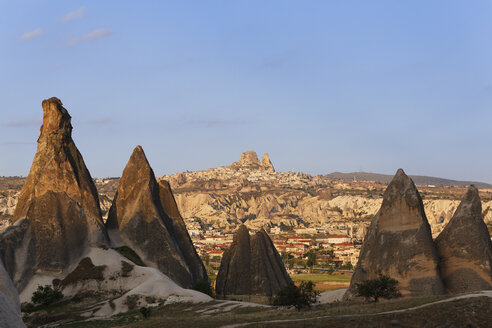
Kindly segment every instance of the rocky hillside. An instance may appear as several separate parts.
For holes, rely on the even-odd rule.
[[[365,228],[381,206],[383,192],[387,184],[373,181],[335,179],[325,176],[291,172],[276,172],[267,153],[260,162],[255,152],[250,151],[242,154],[240,159],[230,165],[201,171],[185,172],[160,177],[158,180],[169,180],[181,213],[190,228],[190,222],[204,230],[213,225],[222,229],[234,231],[242,222],[250,228],[281,226],[286,228],[323,225],[334,233],[352,231],[359,237],[365,233]],[[454,186],[430,186],[417,183],[434,237],[440,232],[451,218],[466,190],[461,183]],[[7,218],[15,207],[18,192],[25,180],[21,178],[0,178],[0,186],[4,187],[0,192],[0,214]],[[104,217],[110,207],[119,179],[115,178],[94,179],[100,194],[101,209]],[[492,189],[481,189],[480,193],[485,221],[492,232]]]

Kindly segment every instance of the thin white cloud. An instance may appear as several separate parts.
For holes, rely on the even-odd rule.
[[[90,32],[79,37],[73,38],[70,43],[70,45],[75,45],[81,42],[98,40],[106,38],[110,36],[115,32],[111,31],[104,28],[100,28]]]
[[[42,118],[37,118],[33,119],[29,119],[19,120],[8,121],[3,123],[3,126],[8,127],[20,127],[27,126],[38,125],[42,123]]]
[[[84,17],[85,13],[85,7],[81,7],[76,10],[71,12],[70,12],[62,18],[62,22],[65,23],[66,23],[73,20],[79,19]]]
[[[21,36],[21,40],[29,40],[37,37],[43,34],[43,30],[41,28],[37,28],[37,29],[30,31],[26,32]]]

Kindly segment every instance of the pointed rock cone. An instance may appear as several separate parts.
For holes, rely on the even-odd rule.
[[[232,245],[224,252],[216,283],[216,293],[219,298],[267,303],[270,297],[274,295],[282,288],[291,282],[279,255],[270,238],[264,230],[259,231],[256,235],[251,238],[246,227],[242,225],[235,234]]]
[[[98,193],[91,176],[71,136],[72,129],[70,116],[58,98],[51,98],[42,102],[43,112],[43,122],[37,148],[30,172],[22,189],[13,219],[17,224],[0,236],[2,257],[8,272],[13,278],[16,287],[20,290],[35,272],[61,272],[71,264],[77,262],[88,246],[108,243],[99,205]]]
[[[428,295],[441,294],[445,292],[438,270],[438,259],[436,250],[432,239],[430,227],[426,218],[421,198],[413,182],[400,168],[385,191],[381,208],[372,221],[367,233],[354,274],[351,280],[351,284],[344,297],[346,299],[356,296],[355,284],[365,280],[377,278],[379,273],[386,275],[394,279],[398,280],[400,292],[404,295]]]
[[[269,157],[268,153],[265,153],[262,158],[261,163],[261,165],[265,171],[271,172],[275,172],[274,166],[273,165]]]
[[[125,244],[136,252],[146,263],[157,268],[171,279],[187,289],[194,286],[194,276],[189,267],[176,239],[172,222],[165,214],[160,198],[159,185],[156,180],[152,169],[149,164],[142,148],[138,145],[133,152],[122,174],[111,208],[110,208],[106,225],[112,241]]]
[[[472,184],[468,189],[454,215],[435,241],[440,260],[439,267],[442,279],[447,290],[451,293],[463,293],[488,289],[492,289],[492,243],[486,226],[483,220],[481,202],[478,191]]]
[[[207,273],[202,261],[198,255],[187,230],[186,226],[177,206],[175,199],[168,181],[159,181],[159,188],[161,204],[169,222],[168,226],[172,227],[172,232],[187,264],[193,277],[193,283],[196,284],[197,282],[209,280]]]

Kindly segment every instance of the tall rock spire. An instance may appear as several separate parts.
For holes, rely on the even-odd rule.
[[[162,201],[166,207],[173,206],[169,202],[169,195],[163,194],[161,199],[160,188],[153,171],[149,164],[142,148],[138,145],[134,150],[122,174],[113,203],[109,211],[108,218],[106,225],[112,238],[119,240],[131,248],[147,263],[157,268],[183,287],[190,288],[199,280],[208,280],[201,260],[197,257],[186,230],[179,222],[174,221],[166,215]]]
[[[43,112],[43,122],[38,140],[37,152],[33,161],[30,172],[22,189],[14,215],[14,223],[25,219],[3,233],[0,238],[2,256],[6,267],[18,288],[22,288],[30,277],[36,272],[61,272],[71,264],[77,261],[89,245],[106,244],[108,240],[101,216],[97,191],[90,174],[71,136],[72,129],[71,118],[59,99],[51,98],[42,102]]]
[[[452,293],[462,293],[487,289],[492,289],[492,242],[489,235],[488,230],[483,220],[481,202],[477,188],[472,185],[468,189],[454,215],[435,241],[440,260],[439,267],[441,276],[447,290]]]
[[[379,211],[372,221],[367,233],[355,271],[345,298],[349,298],[355,296],[355,284],[368,279],[375,279],[379,273],[386,275],[398,280],[400,290],[403,295],[426,295],[441,294],[445,292],[438,270],[438,259],[436,250],[432,239],[430,227],[426,218],[422,201],[419,193],[412,180],[405,174],[403,170],[399,169],[385,191],[383,201]]]

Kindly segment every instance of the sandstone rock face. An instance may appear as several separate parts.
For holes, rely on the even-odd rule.
[[[367,233],[353,277],[345,298],[349,298],[355,296],[355,284],[368,279],[374,279],[381,273],[398,280],[401,293],[406,296],[445,294],[445,290],[439,275],[438,266],[438,256],[432,239],[430,227],[426,218],[421,198],[412,180],[400,169],[386,189],[381,207],[378,213],[372,221]]]
[[[263,229],[250,238],[247,227],[242,224],[234,236],[233,242],[230,247],[224,252],[216,283],[216,292],[218,297],[225,298],[241,298],[245,300],[255,301],[254,296],[264,296],[269,297],[276,294],[279,290],[292,281],[287,273],[279,255],[270,238]]]
[[[161,203],[164,211],[170,224],[171,229],[171,233],[175,238],[178,246],[181,251],[193,277],[193,282],[195,283],[199,281],[208,281],[208,276],[202,261],[198,255],[190,237],[187,228],[179,211],[173,194],[170,186],[168,182],[164,180],[159,182],[159,191]]]
[[[441,233],[435,241],[440,260],[439,267],[441,276],[445,286],[450,293],[462,293],[488,289],[492,289],[492,243],[486,226],[483,220],[481,207],[481,203],[478,191],[474,186],[470,186],[454,215]]]
[[[172,196],[165,192],[165,184],[161,197],[160,189],[142,148],[137,146],[124,170],[106,222],[110,235],[116,241],[120,240],[134,250],[144,261],[157,268],[183,287],[190,288],[199,280],[207,279],[202,265],[197,257],[186,230],[181,225],[177,211],[173,211]],[[164,207],[168,209],[176,219],[172,219],[167,216]]]
[[[261,162],[261,166],[263,167],[265,171],[274,172],[275,172],[274,166],[270,160],[268,153],[265,153],[262,158]]]
[[[36,272],[61,272],[71,264],[77,262],[84,251],[90,245],[107,244],[107,236],[101,216],[97,191],[89,172],[71,137],[72,127],[70,122],[71,118],[59,99],[51,98],[42,102],[43,112],[43,121],[36,154],[29,174],[21,192],[13,217],[14,225],[3,231],[0,237],[3,261],[17,288],[21,290],[29,278]]]

